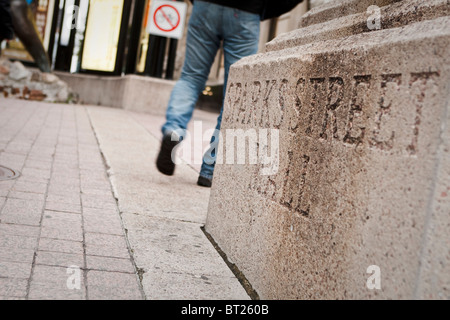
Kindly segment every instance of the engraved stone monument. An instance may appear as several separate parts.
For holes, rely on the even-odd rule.
[[[232,263],[238,267],[263,299],[450,299],[450,3],[446,0],[371,0],[345,0],[330,2],[315,8],[303,17],[297,30],[282,35],[267,44],[265,52],[244,59],[232,66],[229,78],[222,127],[221,155],[224,159],[216,167],[205,230],[213,237]],[[268,131],[266,139],[252,139],[246,134],[247,147],[233,143],[236,135],[225,135],[230,128],[242,133]],[[233,157],[242,152],[247,153],[245,163],[225,159],[230,148],[235,148]],[[274,152],[273,162],[251,161],[250,151],[257,149],[259,160]],[[268,166],[274,169],[268,173],[260,170]],[[255,142],[259,148],[250,147]],[[276,133],[278,139],[270,139]]]

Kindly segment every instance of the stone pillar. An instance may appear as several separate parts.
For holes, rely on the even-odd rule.
[[[450,299],[450,6],[447,0],[420,1],[416,0],[345,0],[326,4],[310,11],[302,20],[300,29],[281,35],[267,45],[265,52],[242,60],[231,67],[222,126],[222,141],[218,159],[225,163],[217,165],[211,193],[206,229],[233,263],[242,271],[262,299]],[[231,158],[231,151],[247,154],[244,165]],[[233,134],[247,138],[247,148],[238,138],[232,144]],[[256,161],[249,152],[254,149],[258,150]]]
[[[310,7],[313,8],[320,6],[333,1],[340,1],[338,0],[310,0]]]

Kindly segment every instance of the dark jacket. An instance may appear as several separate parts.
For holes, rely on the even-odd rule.
[[[259,14],[262,20],[264,20],[277,17],[293,9],[293,8],[304,0],[201,0],[204,1],[209,2],[238,9],[252,13]],[[192,3],[195,0],[191,0]]]
[[[0,41],[6,39],[10,40],[13,39],[13,28],[11,16],[10,1],[11,0],[0,0]]]
[[[263,2],[265,2],[263,10],[261,14],[260,13],[261,19],[262,20],[264,20],[281,16],[281,15],[290,11],[296,7],[299,3],[303,2],[303,0],[266,0]]]

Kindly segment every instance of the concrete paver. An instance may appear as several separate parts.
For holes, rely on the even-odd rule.
[[[17,180],[0,181],[0,299],[250,299],[245,291],[201,230],[206,218],[209,195],[209,189],[196,186],[201,156],[208,143],[209,137],[198,135],[192,150],[197,153],[197,162],[192,164],[193,154],[178,154],[183,161],[172,178],[162,175],[154,168],[161,136],[160,128],[165,118],[108,108],[51,104],[4,99],[0,98],[0,165],[18,170],[21,174]],[[217,115],[196,110],[193,121],[188,130],[201,128],[202,132],[214,128]]]
[[[109,167],[108,171],[119,206],[123,223],[127,231],[127,236],[133,251],[135,262],[141,273],[142,283],[147,299],[250,299],[244,289],[201,230],[206,218],[210,190],[196,185],[203,151],[209,143],[210,135],[208,131],[215,127],[216,115],[197,112],[188,128],[191,133],[193,149],[199,151],[200,162],[192,163],[194,153],[178,154],[183,161],[176,169],[174,176],[164,176],[155,169],[155,161],[159,151],[161,134],[160,130],[165,118],[138,114],[105,108],[89,107],[88,112],[97,136],[101,150]],[[201,119],[201,132],[195,132],[199,123],[194,122]]]
[[[81,106],[61,105],[0,99],[0,164],[21,172],[17,180],[0,181],[0,299],[102,299],[111,298],[110,286],[98,282],[90,294],[88,272],[95,271],[112,274],[113,278],[127,283],[127,298],[144,299],[143,293],[120,221],[120,217],[94,133],[85,108]],[[91,240],[111,235],[118,238],[116,242],[99,245]],[[97,205],[95,199],[100,193],[102,208]],[[116,260],[118,248],[122,260]],[[96,212],[90,207],[99,207]]]

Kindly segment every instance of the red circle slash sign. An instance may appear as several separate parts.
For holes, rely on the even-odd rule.
[[[177,9],[170,5],[165,4],[156,9],[153,17],[156,27],[160,30],[164,32],[168,32],[172,31],[176,29],[180,23],[181,18],[179,13]]]

